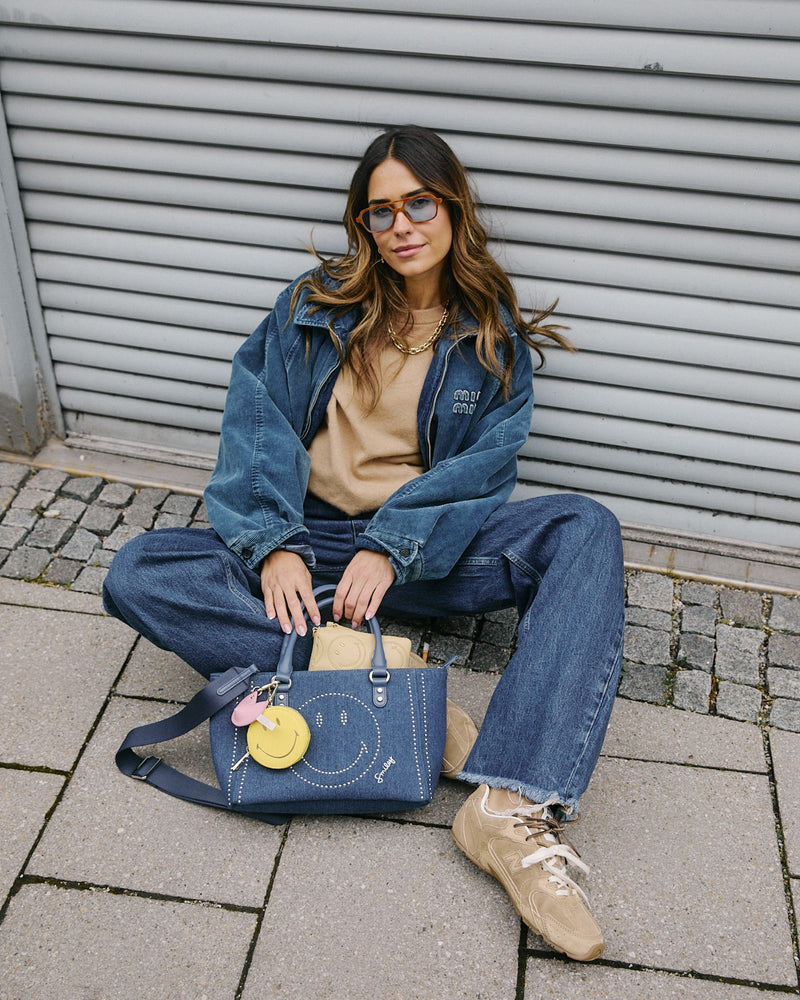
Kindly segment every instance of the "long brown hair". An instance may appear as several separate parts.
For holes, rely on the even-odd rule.
[[[567,327],[546,323],[557,303],[541,311],[535,311],[528,322],[522,316],[511,281],[487,248],[488,235],[477,217],[476,205],[465,169],[447,143],[433,131],[413,124],[390,128],[370,143],[352,178],[343,220],[349,245],[345,255],[321,260],[321,268],[302,281],[295,291],[294,306],[303,288],[309,288],[309,302],[320,307],[333,307],[334,317],[358,305],[361,315],[348,341],[343,361],[350,365],[374,402],[379,389],[372,361],[384,343],[390,319],[408,314],[402,277],[382,262],[373,238],[356,221],[357,214],[368,205],[368,184],[374,169],[389,158],[403,163],[420,181],[423,188],[444,199],[449,211],[453,233],[451,249],[442,272],[442,298],[450,302],[450,316],[457,316],[462,309],[477,321],[477,354],[481,364],[501,381],[504,393],[508,394],[513,363],[513,342],[499,314],[501,303],[510,311],[517,334],[544,361],[542,347],[549,343],[575,350],[559,331]]]

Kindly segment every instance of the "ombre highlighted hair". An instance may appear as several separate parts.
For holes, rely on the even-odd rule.
[[[420,187],[445,200],[452,227],[452,245],[442,272],[442,301],[449,301],[451,322],[463,311],[474,319],[477,329],[476,351],[481,364],[502,383],[503,391],[508,394],[514,357],[513,342],[500,316],[501,303],[511,314],[517,334],[544,361],[543,347],[549,344],[575,350],[559,331],[566,327],[546,323],[557,303],[524,320],[510,279],[488,250],[488,236],[477,215],[476,202],[464,167],[446,142],[436,133],[421,126],[405,125],[388,129],[370,143],[352,178],[343,220],[349,243],[345,254],[327,259],[320,257],[321,267],[297,286],[295,297],[306,287],[309,291],[309,302],[340,315],[357,306],[361,315],[348,341],[343,361],[351,366],[374,403],[379,389],[373,358],[385,344],[390,321],[402,323],[409,314],[402,277],[383,263],[371,235],[355,219],[368,204],[368,184],[374,169],[389,158],[401,162],[420,180]],[[473,325],[455,329],[456,336],[476,329]]]

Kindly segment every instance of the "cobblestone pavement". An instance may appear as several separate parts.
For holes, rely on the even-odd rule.
[[[622,698],[800,732],[800,598],[704,583],[653,572],[636,571],[627,573],[625,664],[618,695]],[[204,505],[199,497],[162,488],[137,487],[92,476],[77,477],[52,469],[37,470],[11,462],[0,462],[0,576],[47,584],[98,595],[112,557],[127,540],[150,529],[179,526],[208,527]],[[420,645],[427,639],[438,660],[456,656],[458,663],[477,671],[501,672],[514,649],[516,616],[511,609],[482,616],[390,624],[392,632],[402,631]]]

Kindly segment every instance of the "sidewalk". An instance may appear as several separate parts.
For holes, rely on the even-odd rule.
[[[170,799],[117,773],[112,753],[129,728],[171,714],[201,683],[189,668],[103,614],[98,594],[109,559],[128,536],[154,527],[205,522],[200,497],[0,462],[0,777],[0,1000],[39,1000],[54,993],[66,1000],[121,1000],[331,997],[342,1000],[400,1000],[444,998],[611,1000],[682,998],[742,1000],[800,996],[793,897],[800,885],[800,598],[700,583],[642,571],[628,574],[626,668],[603,754],[572,837],[593,872],[583,883],[606,935],[606,954],[590,967],[564,960],[524,930],[499,886],[467,861],[449,838],[449,824],[469,789],[443,780],[431,805],[422,811],[381,818],[298,818],[279,828]],[[479,720],[513,646],[514,622],[506,613],[447,621],[422,620],[410,633],[417,644],[427,639],[436,660],[456,655],[449,694]],[[210,778],[202,735],[165,750],[169,760]]]

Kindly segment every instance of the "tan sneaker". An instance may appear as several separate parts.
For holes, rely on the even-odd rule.
[[[455,818],[451,834],[458,847],[479,867],[499,880],[506,890],[517,912],[528,926],[554,948],[578,961],[588,961],[599,957],[603,950],[602,932],[589,911],[585,894],[566,873],[568,862],[588,872],[588,867],[562,835],[562,827],[553,819],[547,806],[523,805],[507,812],[497,813],[487,810],[488,787],[482,784],[467,800]]]
[[[465,711],[448,699],[447,704],[446,737],[441,772],[442,776],[455,780],[461,772],[478,735],[478,729],[474,722]]]

